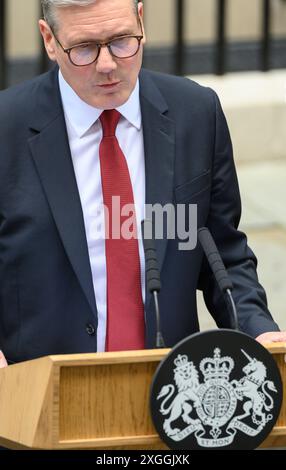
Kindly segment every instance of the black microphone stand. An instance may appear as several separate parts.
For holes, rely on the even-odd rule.
[[[208,228],[204,227],[198,230],[198,238],[202,247],[211,269],[220,289],[224,296],[227,308],[233,320],[232,324],[234,330],[239,331],[239,327],[236,307],[233,298],[232,293],[233,285],[229,277],[211,233],[209,232]]]
[[[141,224],[145,256],[146,268],[146,275],[147,287],[150,293],[153,295],[155,307],[156,321],[156,348],[166,348],[161,330],[160,313],[158,297],[161,287],[160,274],[157,261],[156,250],[154,241],[153,236],[153,228],[151,220],[143,220]]]

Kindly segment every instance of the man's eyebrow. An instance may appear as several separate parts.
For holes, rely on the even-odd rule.
[[[93,38],[87,39],[87,38],[75,40],[74,40],[70,42],[74,45],[70,46],[71,47],[82,44],[93,43],[103,43],[112,41],[114,39],[122,37],[131,35],[135,35],[134,31],[132,31],[128,30],[121,33],[114,34],[108,38],[104,40],[95,39]]]

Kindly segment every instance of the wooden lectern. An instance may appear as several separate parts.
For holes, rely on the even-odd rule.
[[[14,449],[120,449],[157,450],[166,449],[165,444],[161,441],[154,428],[149,411],[149,397],[152,378],[159,363],[170,350],[163,349],[129,352],[50,356],[14,365],[0,371],[0,445]],[[286,446],[286,344],[277,343],[267,347],[277,362],[283,379],[284,397],[281,413],[274,429],[262,446],[268,447],[275,446]]]

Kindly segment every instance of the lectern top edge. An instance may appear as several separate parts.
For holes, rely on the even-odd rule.
[[[286,342],[270,342],[266,343],[263,343],[263,346],[272,354],[278,354],[285,353],[286,355]]]
[[[92,353],[84,354],[60,355],[51,355],[46,357],[54,364],[60,366],[68,366],[85,365],[126,363],[153,362],[159,361],[169,353],[170,349],[153,349],[151,350],[147,350],[115,352]]]

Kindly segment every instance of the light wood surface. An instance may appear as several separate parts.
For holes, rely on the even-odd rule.
[[[149,400],[150,388],[155,369],[170,350],[164,349],[128,352],[51,356],[14,365],[0,371],[0,445],[13,448],[64,449],[119,449],[158,450],[167,448],[156,433],[149,412]],[[284,396],[282,409],[275,428],[262,446],[266,447],[286,445],[286,343],[277,343],[266,346],[273,355],[278,365],[283,378]]]
[[[155,370],[169,350],[146,350],[130,352],[51,356],[14,365],[0,371],[0,445],[12,448],[67,449],[100,449],[104,448],[159,449],[166,448],[159,438],[154,428],[149,412],[149,399],[150,387]]]
[[[263,345],[269,350],[278,366],[281,376],[283,383],[283,397],[281,409],[277,422],[271,433],[263,443],[261,446],[262,448],[281,447],[286,447],[286,343],[267,343]]]

